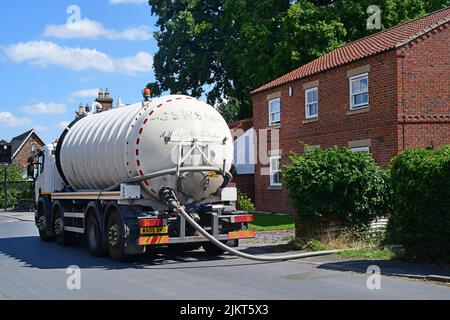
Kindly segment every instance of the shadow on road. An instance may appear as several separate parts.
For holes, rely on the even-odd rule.
[[[36,236],[30,236],[28,237],[6,238],[0,239],[0,254],[25,264],[25,267],[44,269],[60,269],[75,265],[83,269],[88,268],[96,268],[109,270],[118,269],[127,269],[131,268],[140,269],[152,269],[156,270],[173,269],[209,268],[234,267],[247,266],[251,264],[268,264],[263,262],[242,261],[232,256],[227,254],[220,256],[209,255],[201,250],[186,252],[180,252],[164,248],[154,248],[145,255],[131,256],[128,262],[124,263],[115,262],[106,257],[94,257],[90,255],[87,248],[81,240],[77,245],[68,247],[62,247],[54,242],[43,242]],[[210,264],[193,264],[196,262],[215,262]],[[244,250],[250,253],[254,253],[254,249],[251,248]]]
[[[434,275],[448,277],[450,276],[450,268],[445,266],[441,266],[409,263],[400,261],[361,260],[353,260],[351,261],[340,261],[322,264],[317,268],[322,269],[349,272],[347,271],[362,273],[366,274],[370,266],[376,266],[380,268],[381,274],[390,275],[407,276],[411,275],[416,276],[421,276],[425,277],[430,275]]]

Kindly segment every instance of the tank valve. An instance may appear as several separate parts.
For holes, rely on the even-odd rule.
[[[168,206],[170,209],[174,210],[179,208],[180,204],[178,200],[175,192],[172,188],[168,187],[164,187],[160,190],[159,195],[164,204]]]

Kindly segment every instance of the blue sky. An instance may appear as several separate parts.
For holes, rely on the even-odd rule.
[[[154,80],[153,63],[152,58],[157,51],[157,42],[152,38],[156,17],[151,16],[150,8],[146,0],[57,0],[47,0],[29,1],[0,1],[0,139],[8,140],[34,127],[47,144],[59,136],[65,123],[72,120],[80,103],[91,103],[95,92],[100,88],[108,88],[116,102],[120,96],[125,104],[142,100],[140,92],[147,83]]]

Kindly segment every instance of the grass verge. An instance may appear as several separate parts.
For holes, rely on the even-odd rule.
[[[293,217],[286,215],[266,214],[254,213],[254,222],[249,223],[249,228],[258,232],[265,231],[279,231],[294,230],[294,224]]]
[[[347,241],[349,239],[341,238],[331,240],[321,241],[314,240],[310,241],[306,244],[299,244],[298,240],[293,240],[286,245],[286,248],[290,250],[304,250],[313,252],[316,251],[320,251],[340,249],[345,249],[349,248],[350,250],[338,253],[336,255],[343,258],[363,260],[405,260],[405,255],[403,251],[395,248],[381,248],[376,245],[368,243],[353,241]]]

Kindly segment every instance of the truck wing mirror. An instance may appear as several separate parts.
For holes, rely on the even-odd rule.
[[[35,167],[33,163],[29,163],[27,167],[27,177],[30,179],[36,180],[35,169]]]

